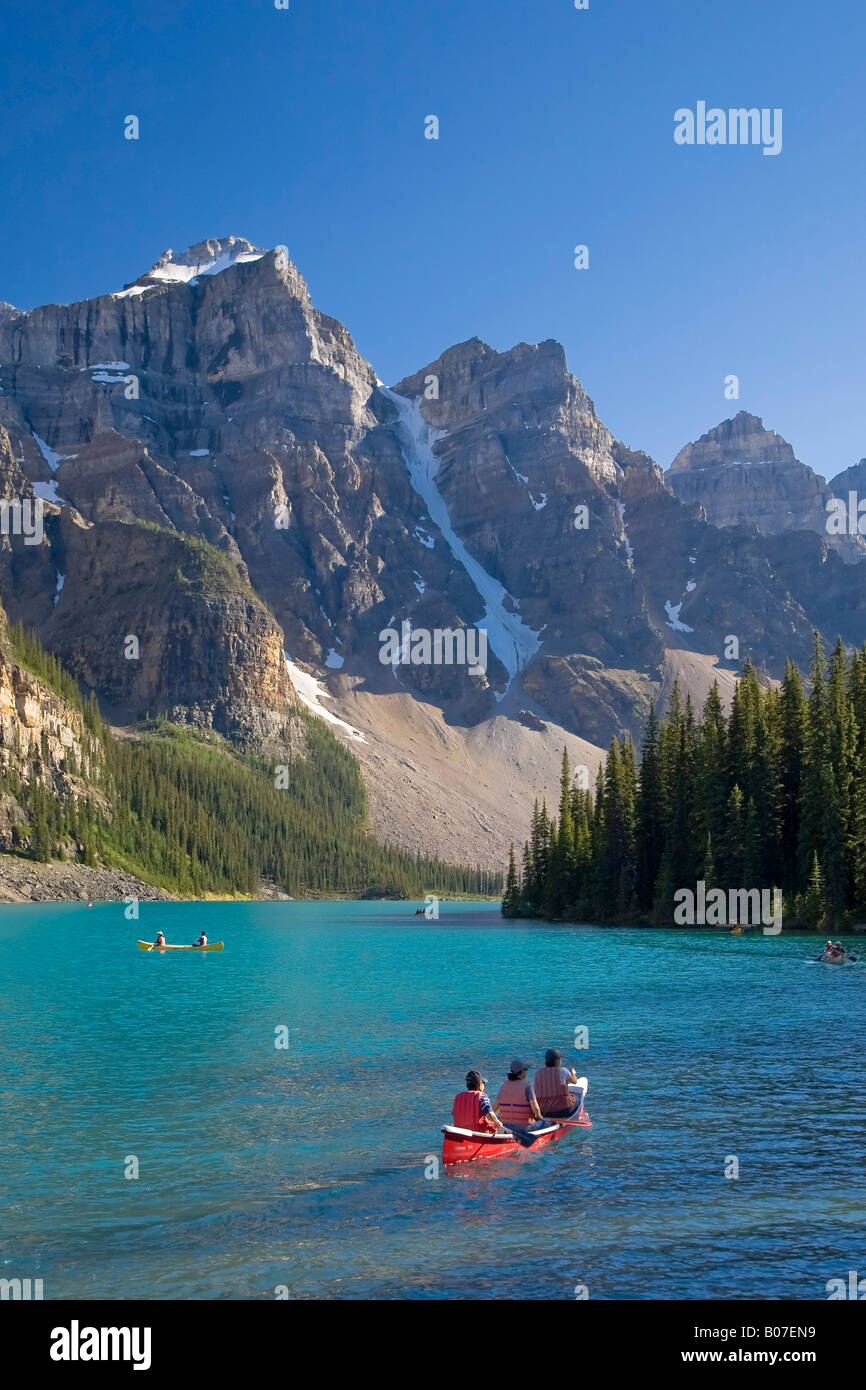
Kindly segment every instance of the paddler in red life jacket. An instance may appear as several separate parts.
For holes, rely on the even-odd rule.
[[[580,1110],[588,1084],[585,1078],[578,1078],[573,1068],[562,1066],[562,1057],[558,1050],[550,1048],[545,1052],[545,1066],[536,1070],[533,1086],[537,1101],[545,1118],[567,1119]],[[569,1091],[569,1083],[574,1084],[579,1089]]]
[[[486,1081],[476,1069],[466,1072],[466,1090],[458,1094],[455,1098],[452,1109],[454,1124],[459,1127],[477,1132],[490,1131],[500,1131],[504,1128],[495,1114],[489,1097],[484,1091]]]
[[[520,1058],[516,1058],[511,1061],[507,1079],[502,1085],[494,1105],[499,1117],[508,1129],[520,1132],[532,1132],[539,1124],[543,1125],[542,1112],[538,1105],[532,1083],[526,1081],[527,1070],[532,1064]]]

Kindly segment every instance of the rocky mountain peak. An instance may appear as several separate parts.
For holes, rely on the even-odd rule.
[[[436,427],[447,430],[463,427],[484,415],[495,415],[502,426],[507,420],[527,428],[574,430],[579,418],[585,425],[600,426],[592,401],[569,371],[563,346],[553,339],[534,344],[522,342],[501,353],[476,337],[447,349],[439,358],[393,387],[398,394],[423,398],[423,410],[428,421]],[[435,379],[435,394],[429,392],[430,378]]]
[[[702,505],[709,521],[719,527],[746,526],[766,536],[801,530],[815,531],[854,559],[864,551],[859,538],[828,537],[826,502],[833,496],[829,487],[812,469],[796,458],[792,446],[774,431],[766,428],[761,418],[742,410],[679,451],[665,477],[668,484],[680,501]]]
[[[149,270],[125,287],[123,293],[127,293],[134,288],[161,284],[190,283],[196,281],[199,277],[217,274],[237,264],[261,260],[266,252],[244,238],[230,235],[219,238],[210,238],[199,242],[181,252],[175,252],[172,248],[166,249]]]
[[[862,497],[866,497],[866,457],[832,478],[829,485],[835,495],[846,501],[849,490],[855,491]]]
[[[762,418],[741,410],[737,415],[722,422],[693,442],[684,446],[671,464],[670,473],[691,472],[737,466],[749,467],[757,463],[777,463],[803,467],[796,458],[791,445],[774,431],[765,428]]]

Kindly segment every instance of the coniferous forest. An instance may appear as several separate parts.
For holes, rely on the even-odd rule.
[[[866,919],[866,646],[848,656],[840,639],[828,660],[817,633],[808,685],[791,662],[779,687],[764,687],[747,661],[726,714],[716,683],[698,713],[675,685],[663,719],[650,711],[639,755],[628,738],[612,741],[593,793],[574,784],[565,751],[557,816],[535,803],[530,837],[518,866],[512,848],[502,907],[503,916],[601,923],[673,925],[674,892],[703,880],[707,889],[782,889],[784,924],[821,930]]]
[[[123,868],[148,882],[182,896],[256,895],[264,882],[292,896],[336,894],[357,897],[422,898],[426,893],[495,895],[502,891],[502,873],[479,866],[451,865],[379,843],[368,829],[366,793],[356,760],[317,718],[303,711],[296,716],[303,730],[302,749],[293,755],[288,745],[280,760],[281,778],[276,786],[274,764],[253,753],[238,751],[217,737],[177,727],[164,718],[152,719],[132,737],[118,738],[102,721],[95,698],[83,699],[75,681],[54,656],[43,649],[36,635],[16,625],[9,628],[9,644],[16,658],[82,715],[89,745],[88,767],[70,765],[68,773],[84,782],[88,794],[64,801],[40,780],[36,763],[45,761],[44,750],[24,775],[0,762],[0,791],[21,807],[28,820],[12,829],[21,853],[34,860],[68,859]]]

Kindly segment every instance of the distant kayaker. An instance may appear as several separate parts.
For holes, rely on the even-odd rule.
[[[155,945],[157,947],[161,947],[166,945],[164,933],[162,931],[158,931],[156,938]]]
[[[551,1048],[545,1052],[545,1066],[536,1070],[533,1085],[536,1098],[544,1117],[561,1119],[570,1117],[581,1109],[588,1084],[585,1078],[578,1078],[574,1069],[563,1066],[561,1052]],[[576,1090],[569,1090],[569,1084],[576,1086]]]
[[[486,1130],[501,1131],[504,1127],[494,1112],[490,1098],[485,1093],[486,1080],[477,1070],[471,1069],[466,1076],[466,1089],[455,1097],[452,1109],[454,1124],[458,1127],[478,1132]]]
[[[530,1132],[538,1126],[539,1122],[543,1124],[542,1112],[538,1104],[532,1083],[527,1082],[526,1077],[530,1063],[520,1058],[516,1058],[511,1061],[507,1079],[502,1085],[494,1105],[495,1109],[504,1125],[509,1129],[521,1132]]]
[[[207,945],[207,938],[204,932],[202,932],[197,940],[194,944],[194,946],[201,947]]]

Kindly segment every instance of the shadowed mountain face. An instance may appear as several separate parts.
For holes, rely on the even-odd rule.
[[[859,500],[866,499],[866,457],[830,479],[830,488],[836,497],[843,499],[847,502],[849,490],[857,491]]]
[[[825,533],[827,487],[756,417],[740,414],[681,451],[667,476],[645,455],[615,441],[553,341],[498,352],[476,339],[457,345],[388,391],[358,353],[346,328],[314,307],[304,281],[283,248],[266,251],[229,236],[161,256],[152,269],[122,290],[76,304],[23,311],[0,305],[0,485],[6,498],[44,499],[44,534],[38,544],[12,533],[0,536],[0,591],[11,617],[30,623],[79,677],[132,719],[144,706],[245,739],[266,739],[297,704],[281,653],[313,669],[338,701],[354,689],[373,699],[415,698],[461,728],[511,718],[539,739],[555,725],[597,745],[640,723],[673,668],[689,669],[688,654],[733,671],[746,654],[777,675],[788,657],[807,659],[812,625],[856,643],[866,639],[866,595],[858,566],[864,542]],[[455,663],[412,662],[409,633],[478,626],[488,633],[486,672]],[[383,662],[381,632],[400,634],[400,655]],[[128,657],[127,637],[138,638],[139,657]]]

